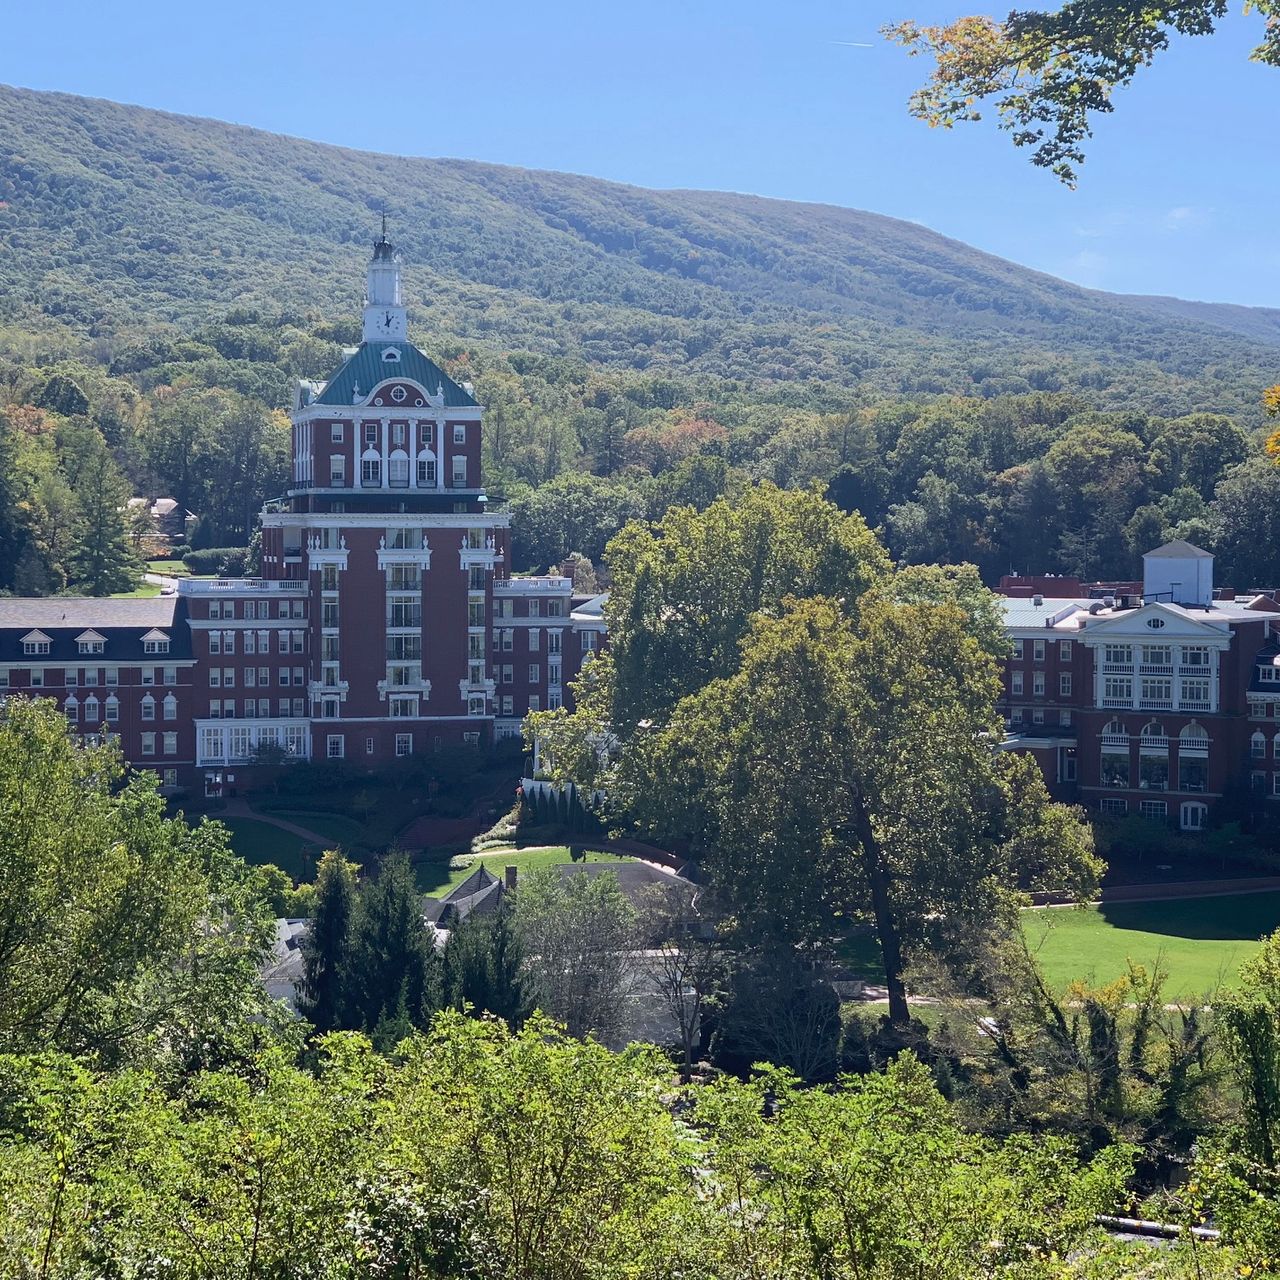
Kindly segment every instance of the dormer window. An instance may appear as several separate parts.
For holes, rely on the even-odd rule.
[[[32,631],[22,638],[23,652],[25,656],[45,656],[50,654],[51,648],[51,638],[39,631]]]
[[[1272,683],[1280,682],[1280,669],[1273,665],[1268,664],[1260,667],[1259,676],[1261,682]]]
[[[382,361],[385,363],[398,363],[401,359],[401,354],[398,348],[388,347],[382,354]],[[391,392],[393,399],[402,400],[406,397],[403,388],[397,388]]]
[[[78,652],[83,655],[99,655],[104,653],[105,647],[105,638],[95,631],[89,630],[80,634],[77,639]]]
[[[165,633],[157,629],[153,629],[142,636],[144,653],[149,654],[168,654],[170,645],[170,637]]]

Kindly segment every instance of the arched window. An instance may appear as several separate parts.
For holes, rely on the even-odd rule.
[[[388,464],[389,485],[396,487],[407,487],[409,480],[409,461],[407,453],[397,448],[389,455]]]
[[[1167,738],[1163,727],[1159,722],[1150,721],[1141,729],[1141,738],[1144,744],[1151,745],[1158,745],[1167,744]]]
[[[79,711],[79,702],[73,693],[67,697],[64,703],[63,708],[64,715],[70,720],[77,720]]]
[[[1208,747],[1210,740],[1206,730],[1196,721],[1191,721],[1181,730],[1179,735],[1180,747],[1185,748]]]
[[[371,448],[365,450],[361,458],[361,485],[368,487],[381,485],[381,459],[376,450]]]
[[[144,721],[155,721],[156,700],[149,693],[143,697],[141,704],[141,719]]]
[[[163,703],[163,716],[166,721],[177,720],[177,699],[175,695],[171,693],[165,696]]]
[[[105,707],[106,721],[109,723],[117,723],[119,719],[119,699],[113,694],[106,699]]]
[[[1266,740],[1264,735],[1260,732],[1255,732],[1251,738],[1251,755],[1253,759],[1263,759],[1266,755]]]
[[[96,695],[90,695],[85,699],[84,706],[84,718],[86,725],[95,726],[99,723],[100,705]]]
[[[435,487],[437,483],[437,470],[435,454],[429,449],[422,449],[417,456],[417,486],[422,487]]]

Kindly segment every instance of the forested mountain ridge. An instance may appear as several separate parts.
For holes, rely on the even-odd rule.
[[[688,378],[737,380],[765,390],[795,384],[873,394],[999,394],[1079,389],[1100,407],[1130,408],[1137,388],[1152,412],[1252,411],[1280,356],[1280,313],[1121,297],[1084,290],[993,257],[914,225],[866,212],[715,192],[649,191],[588,178],[463,161],[383,156],[97,100],[4,87],[0,96],[0,323],[24,332],[57,326],[107,342],[207,320],[230,306],[345,320],[358,308],[364,255],[377,212],[387,207],[407,263],[414,329],[447,356],[468,349],[517,350]]]

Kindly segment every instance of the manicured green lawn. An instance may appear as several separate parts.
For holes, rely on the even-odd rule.
[[[184,577],[189,576],[189,572],[183,560],[164,559],[150,561],[147,565],[147,572],[176,577],[180,576]]]
[[[1150,969],[1159,957],[1170,975],[1165,988],[1168,999],[1194,999],[1223,983],[1231,985],[1241,963],[1258,951],[1259,939],[1280,926],[1280,891],[1251,894],[1137,903],[1108,904],[1080,909],[1064,907],[1025,911],[1022,918],[1028,941],[1051,984],[1059,990],[1077,978],[1104,984],[1124,975],[1128,959]]]
[[[518,866],[520,876],[551,866],[567,864],[571,861],[567,846],[559,846],[544,849],[499,851],[476,856],[468,868],[450,870],[445,860],[420,862],[417,866],[418,882],[423,891],[437,896],[462,882],[482,863],[495,875],[501,878],[507,865]],[[612,854],[588,851],[582,861],[619,863],[618,857]]]
[[[301,810],[272,810],[273,816],[295,823],[345,849],[350,849],[362,844],[364,839],[364,829],[357,821],[338,814]]]
[[[113,593],[112,598],[150,598],[159,596],[162,588],[157,584],[144,582],[140,582],[132,591]]]
[[[257,865],[273,862],[298,882],[310,881],[314,875],[314,849],[296,835],[268,823],[248,818],[228,817],[219,819],[231,832],[231,845],[235,852],[248,863]]]

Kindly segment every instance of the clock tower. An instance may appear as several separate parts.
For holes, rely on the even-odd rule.
[[[407,313],[402,303],[399,261],[386,235],[386,219],[384,214],[381,237],[375,242],[373,256],[368,266],[366,296],[363,317],[363,341],[370,342],[403,341],[407,336]]]

